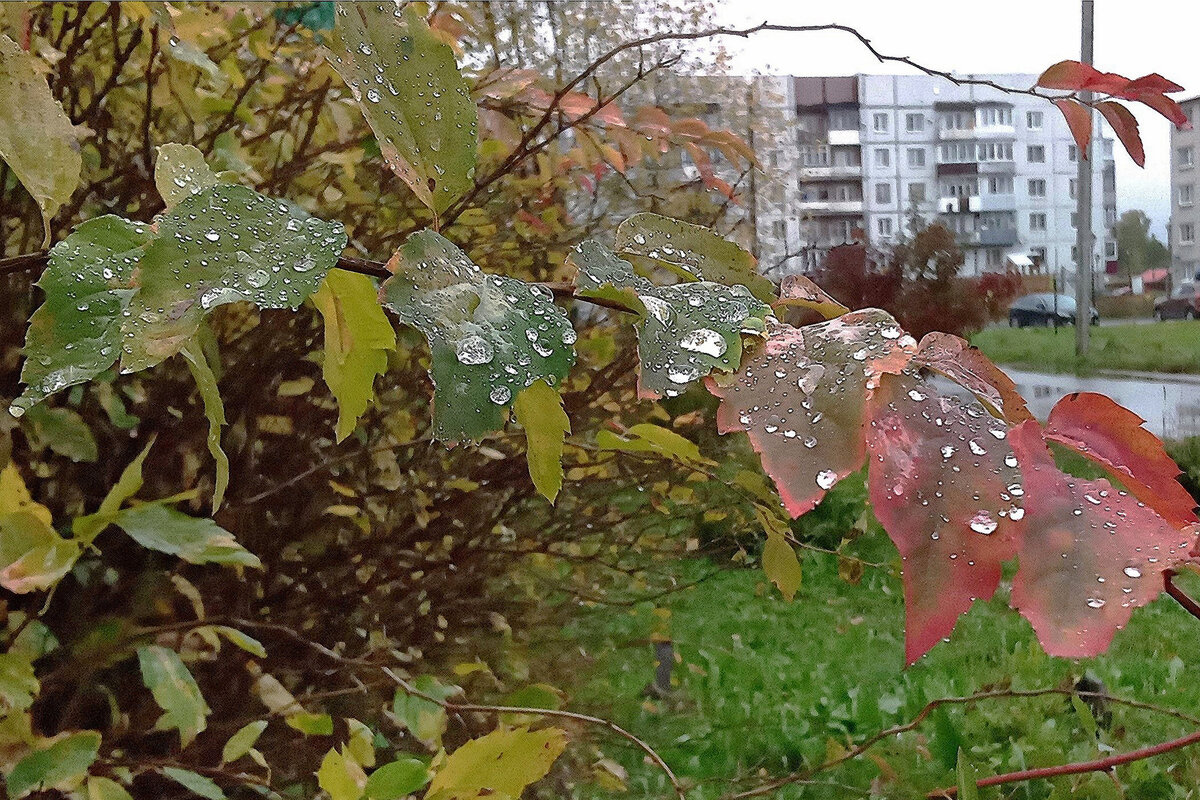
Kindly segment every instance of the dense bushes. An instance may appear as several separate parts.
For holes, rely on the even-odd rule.
[[[977,278],[959,277],[964,259],[952,232],[935,223],[917,232],[912,240],[901,243],[889,251],[870,251],[863,245],[847,245],[830,250],[816,277],[817,283],[851,309],[875,307],[886,309],[908,330],[917,336],[936,330],[963,335],[980,330],[992,321],[1003,318],[1009,302],[1022,291],[1021,276],[1010,273],[987,273]]]

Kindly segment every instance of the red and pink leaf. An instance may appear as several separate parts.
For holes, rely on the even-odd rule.
[[[1089,108],[1074,100],[1062,98],[1053,101],[1054,105],[1063,113],[1078,148],[1081,159],[1088,159],[1088,151],[1092,129],[1092,116]]]
[[[1104,73],[1091,66],[1075,60],[1063,60],[1051,66],[1039,76],[1036,86],[1045,88],[1072,91],[1088,90],[1112,95],[1117,94],[1130,85],[1130,79],[1115,73]]]
[[[1142,501],[1170,523],[1178,527],[1200,521],[1195,512],[1196,502],[1177,480],[1181,470],[1166,452],[1161,441],[1142,426],[1145,420],[1107,397],[1097,393],[1083,392],[1064,396],[1050,412],[1044,434],[1045,438],[1064,445],[1107,468]]]
[[[1129,99],[1133,99],[1132,95],[1143,93],[1164,94],[1184,91],[1184,87],[1156,73],[1152,73],[1130,81],[1124,90]]]
[[[908,370],[903,376],[883,375],[870,400],[870,426],[867,439],[869,458],[869,490],[873,511],[901,553],[906,609],[906,661],[911,664],[951,633],[960,615],[977,599],[991,598],[1000,583],[1003,562],[1017,555],[1017,522],[1024,513],[1021,507],[1023,491],[1017,460],[1006,440],[1006,427],[975,401],[964,404],[955,397],[943,396]]]
[[[1174,124],[1181,130],[1187,130],[1191,128],[1190,121],[1179,103],[1161,94],[1145,93],[1133,98],[1156,111]]]
[[[769,330],[765,345],[744,359],[741,367],[734,375],[706,382],[710,391],[721,400],[717,414],[718,432],[745,431],[762,460],[763,470],[774,479],[788,512],[797,517],[814,507],[836,482],[860,468],[865,460],[866,404],[868,393],[883,373],[898,373],[909,361],[915,345],[889,314],[878,309],[864,309],[824,322],[797,328],[779,323]]]
[[[981,351],[960,337],[942,332],[932,332],[922,337],[913,362],[937,372],[971,392],[998,417],[1013,425],[1033,418],[1013,381]]]
[[[1019,567],[1013,583],[1012,604],[1031,622],[1045,651],[1050,655],[1077,658],[1096,656],[1107,648],[1116,632],[1128,622],[1134,608],[1150,603],[1164,587],[1162,572],[1183,562],[1196,537],[1193,530],[1180,531],[1125,492],[1116,490],[1107,480],[1088,481],[1067,476],[1057,468],[1036,421],[1028,421],[1010,430],[1009,440],[1021,466],[1025,491]]]
[[[1124,106],[1112,100],[1098,103],[1097,107],[1113,129],[1133,161],[1140,167],[1144,167],[1145,155],[1136,117]]]

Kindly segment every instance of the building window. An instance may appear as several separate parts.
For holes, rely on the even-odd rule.
[[[877,227],[878,231],[881,236],[891,236],[893,232],[893,220],[889,217],[882,217],[877,220]]]
[[[968,143],[959,142],[953,143],[942,144],[940,150],[942,163],[967,163],[974,160],[974,147]]]
[[[1045,163],[1045,148],[1041,145],[1029,145],[1027,149],[1027,160],[1031,163]]]
[[[1193,223],[1185,223],[1180,225],[1180,244],[1192,244],[1195,240],[1195,228]]]
[[[875,189],[875,199],[878,204],[887,204],[891,203],[892,199],[891,185],[887,183],[877,183]]]
[[[1039,231],[1046,231],[1047,215],[1044,213],[1031,213],[1029,216],[1029,226],[1030,230]]]
[[[1116,242],[1111,240],[1105,241],[1105,255],[1106,259],[1115,259],[1117,256],[1117,249]]]
[[[982,142],[977,145],[977,160],[981,162],[1004,161],[1012,161],[1013,153],[1012,143],[996,142]]]
[[[1077,179],[1071,178],[1073,179],[1069,179],[1069,197],[1072,199],[1076,199],[1077,197],[1078,186]]]
[[[886,133],[889,129],[889,115],[886,113],[875,113],[873,116],[873,129],[875,132]]]
[[[1013,194],[1013,180],[1011,176],[1002,175],[990,176],[988,182],[988,190],[990,194]]]
[[[908,202],[917,204],[926,202],[926,184],[922,182],[915,182],[908,184]]]
[[[924,167],[926,164],[926,153],[924,148],[908,148],[907,153],[907,161],[909,167]]]
[[[1177,155],[1180,168],[1191,168],[1194,164],[1194,154],[1192,146],[1177,148]]]
[[[890,167],[891,163],[890,156],[890,150],[883,148],[877,148],[875,151],[875,165],[879,167]]]
[[[1117,218],[1116,208],[1111,206],[1105,208],[1105,214],[1106,226],[1112,226],[1116,224]]]
[[[946,130],[967,130],[973,128],[974,116],[969,112],[962,111],[943,113],[941,119],[941,127]]]
[[[1046,181],[1043,179],[1030,179],[1028,182],[1028,193],[1030,197],[1046,197]]]
[[[1076,162],[1078,155],[1078,150],[1077,146],[1072,144],[1073,145],[1068,145],[1067,155],[1070,162]]]
[[[925,118],[923,114],[919,113],[907,113],[905,119],[906,132],[921,132],[924,130]]]
[[[1190,184],[1186,184],[1179,187],[1178,196],[1178,202],[1180,206],[1189,206],[1193,204],[1194,185]]]
[[[1012,126],[1012,112],[1011,108],[1003,107],[985,107],[976,110],[977,124],[981,127],[1003,125],[1008,126]]]
[[[1030,130],[1041,130],[1043,127],[1043,112],[1039,111],[1028,111],[1026,116],[1027,128]]]
[[[829,112],[829,130],[859,130],[859,119],[857,111],[842,109]]]

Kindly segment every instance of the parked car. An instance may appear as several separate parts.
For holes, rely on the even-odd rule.
[[[1156,320],[1175,319],[1195,319],[1200,317],[1200,294],[1193,283],[1182,283],[1168,296],[1159,298],[1155,301],[1154,316]]]
[[[1037,293],[1020,297],[1013,301],[1009,310],[1009,325],[1017,327],[1037,326],[1047,327],[1074,324],[1076,311],[1075,299],[1069,295],[1048,293]],[[1091,308],[1091,325],[1099,324],[1099,315],[1095,308]]]

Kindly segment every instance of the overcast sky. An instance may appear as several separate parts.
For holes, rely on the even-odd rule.
[[[849,0],[813,2],[809,0],[717,0],[721,23],[740,26],[765,21],[798,24],[837,22],[857,27],[883,53],[910,56],[928,67],[965,73],[998,72],[1039,72],[1056,61],[1080,56],[1080,0]],[[1151,72],[1159,72],[1187,89],[1175,99],[1200,95],[1200,4],[1194,0],[1095,0],[1095,64],[1100,69],[1135,77]],[[733,72],[802,75],[913,72],[893,64],[880,64],[846,34],[827,33],[784,34],[760,33],[746,41],[727,36],[723,42],[734,57]],[[1169,124],[1156,113],[1139,105],[1132,108],[1140,124],[1146,152],[1145,170],[1137,168],[1117,145],[1118,212],[1142,208],[1155,221],[1152,230],[1165,241],[1169,210]]]

